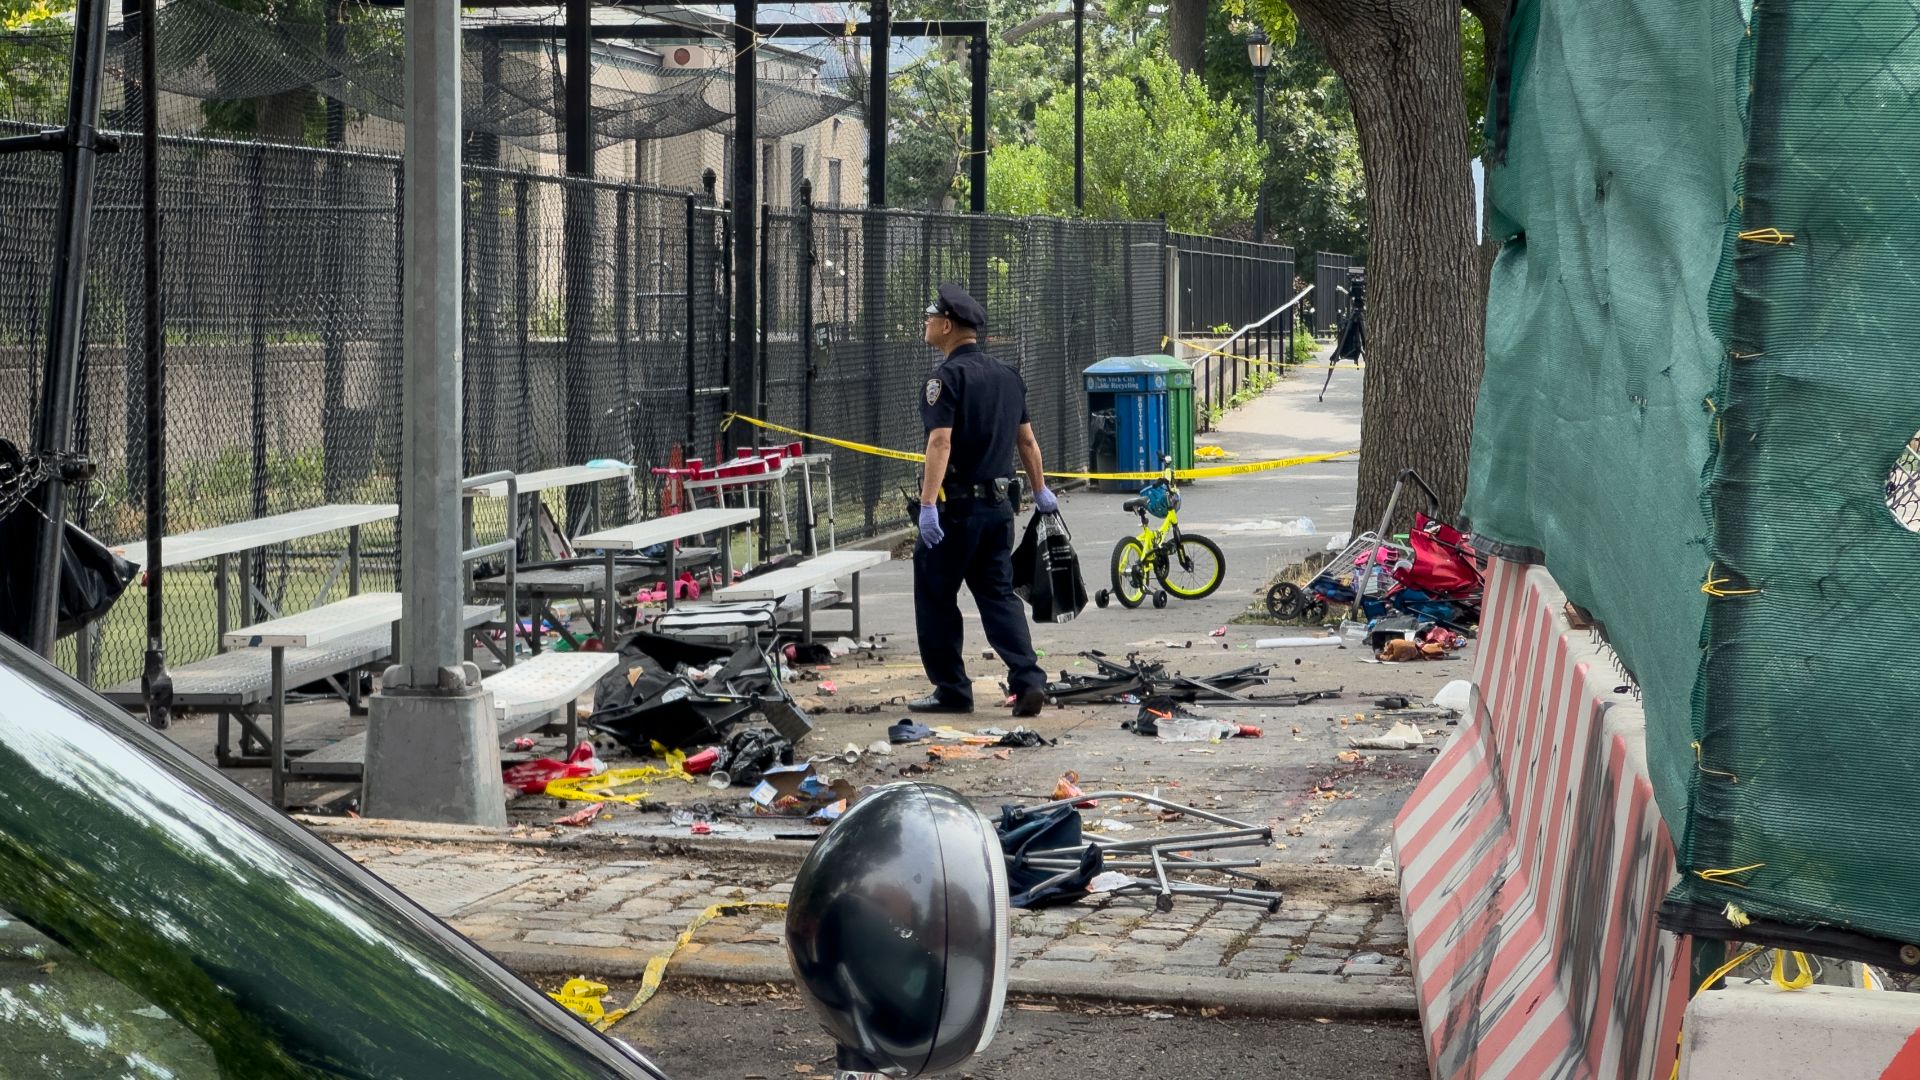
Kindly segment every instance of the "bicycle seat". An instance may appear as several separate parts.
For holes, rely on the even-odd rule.
[[[1131,512],[1140,510],[1146,506],[1148,500],[1138,497],[1126,501],[1122,506],[1123,512]]]

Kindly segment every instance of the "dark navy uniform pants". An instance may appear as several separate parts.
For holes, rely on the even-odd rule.
[[[945,535],[938,545],[917,547],[914,554],[915,615],[920,654],[927,675],[941,701],[955,704],[972,703],[973,695],[963,656],[964,631],[957,596],[963,582],[975,598],[988,641],[1009,668],[1009,688],[1015,695],[1030,687],[1044,686],[1046,680],[1032,649],[1027,611],[1012,589],[1012,552],[1014,544],[1014,513],[1007,501],[958,500],[942,503],[940,519]]]

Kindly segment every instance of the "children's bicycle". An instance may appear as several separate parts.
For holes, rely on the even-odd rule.
[[[1181,502],[1171,457],[1163,457],[1164,476],[1143,488],[1139,496],[1123,504],[1123,510],[1138,514],[1142,532],[1117,543],[1110,561],[1111,588],[1098,591],[1094,602],[1103,609],[1114,598],[1126,609],[1136,608],[1151,596],[1155,608],[1165,608],[1171,595],[1183,599],[1201,599],[1215,592],[1224,579],[1225,557],[1217,543],[1204,536],[1181,533],[1176,519]],[[1149,516],[1163,519],[1157,528],[1149,523]],[[1149,584],[1156,579],[1160,587],[1150,591]]]

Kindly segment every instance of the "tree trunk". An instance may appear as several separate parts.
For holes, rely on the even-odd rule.
[[[1349,90],[1358,130],[1370,218],[1362,447],[1353,529],[1377,528],[1397,474],[1412,467],[1437,491],[1441,515],[1455,517],[1464,495],[1473,407],[1483,362],[1484,298],[1478,264],[1471,179],[1466,151],[1458,0],[1290,0],[1300,22]],[[1423,500],[1403,493],[1401,520]]]
[[[1167,8],[1169,54],[1181,71],[1190,74],[1199,74],[1203,64],[1208,8],[1207,0],[1169,0]]]

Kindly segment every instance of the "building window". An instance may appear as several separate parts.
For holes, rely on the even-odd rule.
[[[828,204],[837,206],[843,204],[842,190],[842,162],[838,159],[829,159],[828,164],[828,185],[827,200]]]
[[[773,143],[763,144],[760,177],[759,194],[761,203],[771,203],[770,196],[776,181],[776,149]]]
[[[788,186],[789,184],[789,206],[798,207],[801,202],[801,185],[807,178],[805,146],[795,145],[790,148]]]

